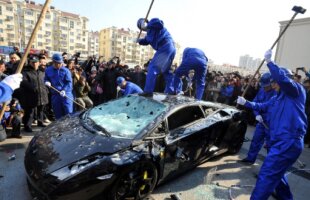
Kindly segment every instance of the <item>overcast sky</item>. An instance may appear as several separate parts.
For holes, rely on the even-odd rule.
[[[310,0],[207,0],[155,0],[151,11],[149,17],[150,18],[158,17],[164,21],[166,27],[176,42],[180,43],[182,47],[192,47],[201,48],[206,54],[208,58],[213,60],[217,64],[227,63],[238,65],[239,61],[239,56],[248,54],[256,58],[263,58],[263,54],[273,44],[279,33],[279,21],[289,20],[294,13],[291,9],[295,5],[310,9]],[[145,16],[152,0],[53,0],[52,5],[61,10],[79,14],[89,19],[89,29],[94,31],[113,26],[120,28],[129,28],[134,30],[138,30],[136,26],[137,19]],[[305,13],[297,15],[296,19],[301,18],[310,17],[310,10]],[[44,0],[36,0],[37,3],[44,3]]]

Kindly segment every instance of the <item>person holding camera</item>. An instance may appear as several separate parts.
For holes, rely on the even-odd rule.
[[[17,138],[21,139],[22,138],[20,130],[21,130],[21,124],[24,113],[19,102],[16,98],[13,98],[10,103],[6,106],[4,115],[2,121],[2,125],[5,129],[7,131],[10,126],[12,128],[11,133],[11,138]]]

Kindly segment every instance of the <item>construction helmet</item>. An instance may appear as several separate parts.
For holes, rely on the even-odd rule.
[[[147,29],[147,25],[148,21],[143,18],[139,18],[141,19],[138,19],[137,23],[137,27],[141,30],[146,31]]]
[[[124,80],[125,82],[125,78],[120,76],[118,77],[117,78],[117,82],[116,80],[117,84],[117,85],[121,85],[123,82]]]
[[[267,73],[264,73],[260,79],[260,86],[262,87],[266,87],[270,86],[271,82],[271,75],[268,71]]]
[[[60,54],[56,53],[54,55],[53,53],[52,59],[54,62],[59,63],[63,63],[63,58]]]

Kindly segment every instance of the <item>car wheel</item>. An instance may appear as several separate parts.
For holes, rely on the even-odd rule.
[[[109,198],[115,200],[132,199],[143,199],[150,195],[154,188],[157,182],[158,175],[157,168],[150,162],[142,162],[133,165],[127,168],[122,172],[120,174],[114,185],[113,185],[111,193],[110,192],[111,198]]]
[[[244,137],[246,132],[247,127],[246,124],[242,123],[237,124],[233,130],[232,128],[232,137],[230,141],[230,145],[228,147],[228,153],[233,154],[235,154],[239,152],[242,146],[244,141]]]

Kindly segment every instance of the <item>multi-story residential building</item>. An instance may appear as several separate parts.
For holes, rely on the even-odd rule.
[[[239,66],[243,68],[249,68],[247,69],[257,68],[260,64],[262,60],[258,58],[254,59],[254,58],[248,55],[243,55],[245,56],[240,56],[239,61]]]
[[[58,10],[51,6],[45,17],[37,34],[37,36],[31,48],[40,49],[44,49],[62,52],[66,52],[72,54],[79,52],[83,55],[88,56],[88,18],[79,15]],[[0,0],[0,45],[11,46],[19,46],[21,49],[26,47],[31,36],[34,27],[40,15],[43,5],[30,1],[6,0]]]
[[[136,43],[136,40],[139,32],[131,30],[119,29],[115,27],[106,28],[101,30],[99,36],[99,55],[104,57],[106,61],[115,56],[118,56],[123,62],[131,67],[138,64],[142,65],[152,58],[155,52],[150,45],[146,46],[143,46]],[[181,56],[180,53],[180,45],[176,44],[177,51],[176,58],[174,62],[179,64]],[[141,33],[141,38],[145,37],[145,33]]]
[[[93,32],[92,30],[90,33],[89,31],[88,42],[88,54],[91,56],[96,56],[98,59],[99,53],[99,32],[97,31]]]

